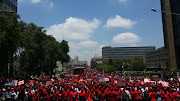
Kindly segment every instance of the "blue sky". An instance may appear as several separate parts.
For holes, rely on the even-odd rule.
[[[102,50],[101,50],[103,46],[123,47],[136,46],[156,46],[156,48],[162,47],[164,45],[163,36],[162,22],[160,13],[151,12],[151,8],[155,8],[160,11],[160,0],[18,0],[18,14],[20,14],[22,20],[28,23],[32,22],[39,26],[43,27],[47,30],[47,34],[52,35],[59,41],[66,40],[70,46],[70,50],[69,54],[73,59],[75,56],[79,56],[79,60],[86,60],[89,62],[92,57],[96,54],[102,55]]]

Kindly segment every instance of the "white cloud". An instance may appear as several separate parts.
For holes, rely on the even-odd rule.
[[[119,2],[127,2],[127,0],[119,0]]]
[[[133,27],[134,24],[136,24],[136,22],[129,20],[131,19],[122,18],[121,16],[117,15],[116,14],[115,18],[112,18],[108,19],[106,25],[104,26],[109,28],[110,27],[118,27],[125,28],[129,28]]]
[[[140,37],[133,33],[132,33],[126,32],[128,33],[123,33],[116,35],[118,36],[113,37],[112,43],[113,42],[114,43],[127,44],[135,43],[140,41]]]
[[[104,46],[108,46],[106,45],[99,45],[97,50],[96,53],[100,56],[102,56],[102,49]]]
[[[38,3],[42,0],[31,0],[32,3]]]
[[[66,22],[61,24],[56,25],[52,25],[51,27],[47,29],[47,34],[52,35],[58,40],[62,40],[63,39],[68,40],[66,39],[75,40],[88,40],[93,32],[94,30],[95,29],[99,27],[100,21],[98,19],[94,18],[93,21],[87,21],[83,19],[70,17],[71,18],[66,19]]]
[[[108,46],[106,45],[100,45],[96,42],[92,41],[87,42],[89,41],[82,41],[78,42],[74,41],[69,41],[71,42],[68,42],[70,49],[69,56],[70,54],[71,58],[76,58],[74,57],[78,56],[80,61],[85,60],[90,64],[91,57],[92,58],[96,55],[94,54],[98,54],[100,57],[102,54],[102,47],[104,46]],[[89,44],[92,45],[91,43],[98,44],[93,46],[94,47],[84,47],[84,45],[89,45]],[[86,43],[87,43],[87,44],[83,44]]]
[[[80,45],[84,47],[94,47],[98,45],[98,43],[94,41],[84,41],[80,42]]]
[[[54,3],[52,2],[50,2],[50,6],[48,7],[53,8],[54,7]]]

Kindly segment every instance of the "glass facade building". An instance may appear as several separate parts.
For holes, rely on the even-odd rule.
[[[168,52],[166,48],[162,47],[161,48],[157,48],[159,49],[153,51],[147,52],[144,54],[144,60],[143,58],[145,65],[146,63],[146,70],[148,70],[153,69],[153,70],[157,69],[162,70],[162,68],[164,68],[168,66],[168,62],[167,64],[168,60]]]
[[[4,3],[2,4],[0,4],[0,8],[4,8],[5,7],[10,10],[13,10],[17,12],[17,0],[4,0]]]
[[[146,52],[155,50],[155,46],[148,46],[144,47],[103,47],[102,50],[102,55],[103,59],[133,59],[135,57],[143,57],[143,54]]]
[[[170,67],[173,69],[180,69],[180,0],[161,0],[161,10],[165,12],[162,12],[162,18],[163,26],[164,38],[165,48],[168,50],[169,60]],[[170,12],[172,13],[167,13]],[[175,14],[172,14],[173,13]]]

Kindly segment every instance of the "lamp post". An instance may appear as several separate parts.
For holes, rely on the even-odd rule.
[[[169,14],[176,15],[180,15],[180,14],[176,13],[169,12],[158,10],[154,9],[156,8],[152,8],[150,9],[154,12],[160,12]]]
[[[174,67],[172,68],[177,69],[176,61],[177,62],[178,62],[176,58],[176,56],[175,49],[176,51],[174,44],[174,43],[169,42],[169,40],[174,41],[174,33],[173,35],[174,31],[173,33],[174,28],[173,30],[170,28],[168,28],[172,26],[173,28],[173,23],[172,25],[173,22],[169,24],[167,24],[168,23],[167,21],[165,26],[166,26],[166,30],[168,29],[170,29],[166,32],[171,34],[167,34],[168,36],[167,41],[168,39],[169,45],[168,44],[168,49],[169,53],[168,51],[169,57],[170,66],[171,68],[172,63]],[[179,17],[180,14],[178,13],[171,12],[171,10],[170,12],[171,8],[167,9],[170,11],[166,11],[156,10],[155,8],[151,8],[152,11],[155,12],[159,12],[167,14],[170,14],[168,16],[164,16],[168,18],[165,19],[170,20],[172,20],[171,16],[169,19],[169,16],[170,15],[174,15]],[[161,66],[160,64],[159,66]]]
[[[124,62],[122,63],[123,75],[124,80],[125,79],[125,75],[124,66]]]

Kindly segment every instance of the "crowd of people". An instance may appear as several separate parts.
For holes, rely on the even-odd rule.
[[[50,79],[46,78],[40,78],[36,79],[34,83],[30,83],[26,79],[23,84],[17,84],[17,86],[7,85],[2,85],[6,82],[10,82],[14,80],[15,79],[4,78],[0,78],[1,83],[0,90],[0,97],[1,101],[176,101],[180,100],[180,98],[179,81],[174,79],[168,81],[170,85],[168,86],[164,86],[161,84],[157,83],[153,84],[149,83],[146,82],[142,84],[139,80],[130,81],[128,77],[125,80],[115,75],[110,76],[104,75],[110,79],[108,79],[103,82],[98,79],[99,77],[103,77],[102,73],[94,71],[95,70],[86,70],[85,72],[81,74],[77,77],[69,76],[64,77],[66,78],[54,78]],[[46,84],[49,79],[51,83]],[[119,81],[117,82],[114,81]]]

